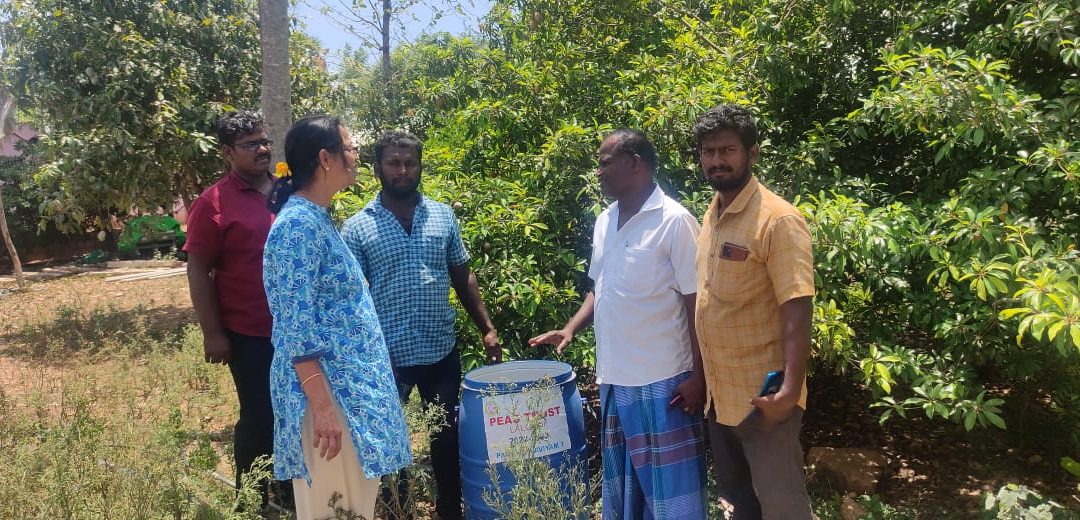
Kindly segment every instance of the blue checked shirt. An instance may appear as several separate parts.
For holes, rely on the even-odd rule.
[[[366,275],[393,365],[399,367],[433,364],[446,356],[455,346],[455,312],[449,302],[450,279],[449,268],[467,263],[469,257],[463,245],[456,219],[450,207],[422,196],[413,216],[412,234],[406,234],[394,215],[382,205],[380,194],[359,213],[349,218],[343,226],[342,235]]]

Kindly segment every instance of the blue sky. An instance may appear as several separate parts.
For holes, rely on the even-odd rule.
[[[427,32],[449,32],[455,34],[463,34],[475,31],[481,18],[490,10],[492,0],[416,0],[415,4],[404,11],[400,17],[401,24],[392,23],[393,28],[391,45],[395,46],[402,42],[412,41],[421,34]],[[340,60],[335,56],[348,46],[354,49],[366,47],[364,41],[341,26],[335,19],[344,19],[341,15],[323,14],[323,10],[329,8],[341,11],[343,4],[353,4],[352,0],[300,0],[292,7],[291,14],[305,24],[307,32],[322,42],[323,46],[331,52],[326,61],[334,68]],[[375,40],[379,39],[375,29],[354,23],[356,30]],[[377,50],[369,49],[370,63],[376,62]],[[435,19],[435,13],[442,13],[441,17]]]

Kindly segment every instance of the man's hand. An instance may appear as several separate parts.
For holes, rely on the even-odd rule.
[[[680,406],[687,414],[701,414],[704,409],[706,389],[705,379],[703,375],[695,372],[686,380],[681,383],[676,387],[674,395],[677,400],[674,406]]]
[[[219,363],[228,365],[231,360],[231,346],[226,335],[222,333],[204,334],[204,360],[209,363]]]
[[[484,335],[483,340],[486,357],[486,362],[491,363],[500,363],[502,360],[502,346],[496,330],[495,329],[491,329]]]
[[[572,341],[574,334],[566,329],[559,329],[550,331],[534,337],[529,340],[529,344],[533,347],[546,344],[556,346],[556,352],[561,354],[565,347]]]
[[[801,389],[794,392],[786,391],[782,388],[780,392],[761,397],[753,397],[750,403],[761,411],[764,429],[769,429],[787,419],[792,413],[798,402],[798,394]]]

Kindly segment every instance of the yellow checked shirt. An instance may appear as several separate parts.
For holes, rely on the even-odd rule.
[[[738,425],[752,410],[751,399],[759,394],[766,373],[784,368],[781,334],[780,304],[794,298],[814,295],[812,240],[807,224],[798,209],[751,178],[722,215],[718,215],[719,195],[715,196],[706,214],[697,249],[697,290],[696,323],[708,392],[709,408],[714,408],[719,424]],[[805,379],[798,406],[806,408]]]

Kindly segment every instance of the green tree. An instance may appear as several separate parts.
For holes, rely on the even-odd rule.
[[[1080,285],[1076,265],[1080,212],[1076,115],[1079,106],[1076,2],[1068,0],[999,3],[983,0],[892,2],[745,0],[708,4],[689,1],[523,0],[496,3],[477,43],[453,39],[411,48],[408,64],[437,58],[438,72],[428,76],[421,66],[401,78],[399,114],[423,115],[410,121],[426,138],[427,190],[444,201],[461,203],[458,213],[497,324],[509,345],[523,344],[530,331],[562,323],[587,285],[582,271],[592,219],[601,202],[591,176],[598,137],[612,126],[641,127],[661,151],[661,185],[699,215],[711,194],[697,170],[688,127],[700,112],[719,101],[750,104],[762,121],[763,155],[757,172],[764,182],[799,204],[810,221],[816,241],[818,289],[814,345],[818,368],[851,375],[874,397],[884,419],[914,411],[964,425],[1005,427],[1002,387],[1011,387],[1010,400],[1020,407],[1046,407],[1070,431],[1080,431]],[[585,337],[571,348],[570,360],[587,363],[592,347]],[[536,356],[515,346],[511,355]]]
[[[258,36],[251,5],[243,1],[184,2],[16,0],[3,5],[4,73],[13,85],[13,95],[47,128],[40,147],[43,164],[34,177],[45,193],[42,216],[61,229],[72,231],[91,225],[103,226],[110,214],[126,214],[130,208],[170,207],[179,194],[186,202],[221,171],[214,138],[209,135],[217,116],[230,107],[251,105],[258,83]]]
[[[819,286],[816,353],[832,371],[851,372],[879,399],[884,418],[914,410],[960,422],[969,430],[976,425],[1006,426],[999,414],[1003,401],[989,390],[991,385],[1008,385],[1020,407],[1040,406],[1035,396],[1050,392],[1049,407],[1074,428],[1080,418],[1076,380],[1080,347],[1075,237],[1078,230],[1076,109],[1075,2],[926,1],[913,3],[752,1],[733,3],[733,9],[706,19],[722,48],[739,49],[741,61],[756,64],[744,77],[747,92],[764,92],[756,101],[766,122],[767,154],[761,164],[763,178],[792,197],[801,194],[817,240]]]
[[[0,5],[0,35],[4,42],[2,71],[19,103],[45,130],[39,149],[42,164],[33,175],[45,198],[41,205],[42,225],[52,224],[65,231],[82,230],[89,226],[103,227],[110,217],[138,209],[170,208],[178,196],[187,203],[222,172],[214,131],[219,115],[234,108],[257,106],[260,84],[260,41],[254,0],[214,0],[207,2],[185,2],[17,0]],[[315,40],[299,31],[290,31],[288,51],[294,64],[288,72],[273,73],[303,100],[281,115],[285,129],[294,114],[289,110],[326,111],[335,95]]]
[[[660,181],[671,194],[682,192],[700,202],[695,187],[701,185],[679,152],[687,148],[688,117],[721,99],[732,84],[725,79],[728,65],[710,60],[700,43],[676,40],[680,30],[638,14],[652,7],[647,1],[628,5],[609,2],[529,2],[515,6],[496,4],[481,39],[436,36],[398,50],[393,59],[400,60],[399,105],[393,107],[400,124],[425,137],[426,194],[455,205],[488,303],[512,357],[533,357],[542,354],[526,346],[533,333],[563,323],[587,285],[584,273],[592,222],[601,199],[592,174],[601,134],[615,126],[638,126],[655,138],[664,152]],[[577,364],[591,364],[594,354],[587,336],[569,350],[566,359]],[[465,326],[459,329],[466,344],[466,364],[480,362],[478,343]],[[679,97],[684,93],[694,100],[689,104]]]

